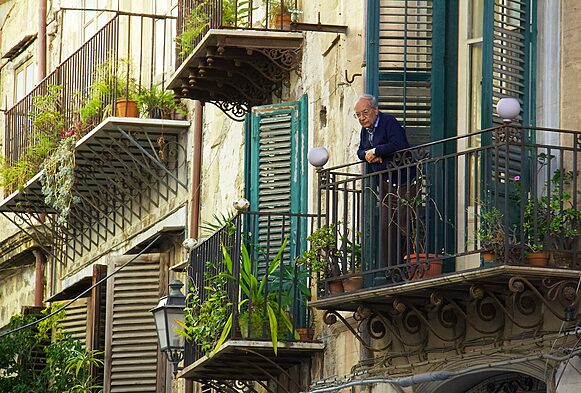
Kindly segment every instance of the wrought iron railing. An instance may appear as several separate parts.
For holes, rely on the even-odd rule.
[[[203,38],[209,29],[242,29],[265,30],[290,30],[292,13],[296,11],[298,0],[180,0],[178,11],[178,41],[180,46],[177,65],[179,65]]]
[[[333,239],[319,255],[326,260],[319,274],[319,297],[328,296],[344,278],[361,277],[364,288],[393,285],[454,271],[498,265],[520,265],[534,262],[530,256],[542,251],[548,258],[548,266],[580,270],[578,250],[581,233],[580,155],[581,133],[576,131],[506,125],[467,135],[434,142],[396,153],[385,171],[361,174],[364,164],[358,162],[319,170],[319,204],[320,226],[332,234]]]
[[[87,120],[80,131],[85,132],[107,116],[115,116],[117,112],[115,102],[118,96],[128,96],[129,86],[138,90],[158,84],[163,89],[167,77],[173,70],[174,49],[172,32],[176,29],[170,26],[177,23],[176,18],[150,15],[132,15],[119,13],[115,16],[91,38],[65,60],[25,97],[8,110],[5,115],[5,154],[6,164],[10,167],[15,165],[44,131],[34,126],[34,114],[43,108],[35,108],[35,102],[40,97],[46,96],[51,85],[60,87],[54,106],[62,118],[62,126],[65,131],[71,126],[79,123],[80,112],[86,105],[94,91],[94,85],[99,73],[107,72],[107,77],[114,81],[114,86],[109,86],[112,94],[103,94],[97,113]],[[49,137],[59,138],[59,130],[51,130],[56,134]],[[125,92],[120,86],[126,86]]]
[[[311,316],[306,306],[310,295],[310,271],[296,262],[306,248],[306,237],[313,229],[316,215],[261,212],[257,213],[247,212],[236,216],[191,251],[188,272],[188,305],[191,315],[198,314],[202,304],[221,289],[226,288],[227,297],[222,304],[227,306],[227,316],[232,318],[232,325],[226,332],[228,340],[259,340],[272,342],[271,327],[273,314],[277,322],[277,342],[288,342],[300,340],[298,329],[311,327]],[[208,349],[204,350],[201,343],[194,340],[186,341],[185,364],[189,365],[209,353]],[[216,345],[226,323],[224,317],[218,333],[210,338],[212,348]],[[232,262],[229,268],[224,257],[224,250]],[[215,278],[224,274],[222,282]],[[275,265],[277,254],[281,260]]]

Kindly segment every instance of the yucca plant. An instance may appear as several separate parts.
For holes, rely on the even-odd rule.
[[[286,237],[277,254],[268,266],[267,271],[262,277],[258,277],[253,270],[253,263],[246,246],[242,243],[242,258],[240,262],[240,275],[238,281],[243,298],[238,304],[239,315],[246,314],[250,321],[250,336],[257,334],[252,331],[253,325],[252,321],[255,321],[254,325],[259,324],[262,329],[263,323],[268,325],[268,332],[272,341],[274,353],[277,354],[279,333],[284,334],[293,333],[293,326],[284,304],[278,304],[278,288],[268,288],[269,277],[279,268],[282,256],[286,247],[288,239]],[[233,325],[233,315],[231,314],[226,322],[220,338],[210,356],[227,340]],[[222,246],[224,262],[231,279],[235,280],[233,273],[233,262],[227,248]]]

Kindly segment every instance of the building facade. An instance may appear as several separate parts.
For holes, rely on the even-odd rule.
[[[0,83],[4,156],[0,277],[0,319],[3,326],[24,307],[70,302],[66,325],[89,348],[105,352],[101,375],[105,392],[153,391],[331,391],[352,387],[376,391],[475,392],[486,391],[573,392],[579,388],[578,306],[580,213],[578,196],[577,47],[581,32],[576,1],[543,0],[373,0],[356,2],[343,0],[209,0],[40,2],[0,0]],[[385,171],[373,172],[356,158],[361,129],[352,107],[363,92],[377,96],[380,110],[394,115],[401,123],[413,148],[393,155]],[[165,294],[172,278],[188,283],[185,357],[177,380],[158,346],[151,310]],[[182,107],[152,112],[151,97],[170,90]],[[129,118],[117,103],[131,96],[137,97],[141,112]],[[519,105],[511,117],[495,111],[501,98],[514,98]],[[533,265],[526,256],[540,250],[550,255],[544,266]],[[325,146],[329,160],[314,168],[317,156]],[[400,193],[405,181],[413,192]],[[347,279],[361,287],[349,290]]]

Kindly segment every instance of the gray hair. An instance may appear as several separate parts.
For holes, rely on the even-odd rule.
[[[356,99],[355,103],[356,105],[359,101],[364,100],[368,101],[369,104],[372,109],[378,108],[378,102],[376,98],[376,97],[370,94],[362,94]]]

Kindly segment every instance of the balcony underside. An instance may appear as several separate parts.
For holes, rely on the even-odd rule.
[[[559,282],[563,286],[576,286],[581,275],[581,271],[539,267],[503,265],[494,267],[469,270],[441,275],[437,277],[415,280],[393,286],[365,288],[353,293],[343,293],[336,295],[331,295],[322,299],[309,302],[311,307],[323,310],[356,312],[361,306],[372,306],[382,310],[397,308],[399,303],[403,301],[410,304],[424,307],[432,301],[437,302],[439,296],[444,295],[453,300],[474,299],[481,295],[481,290],[496,294],[504,298],[509,294],[530,290],[529,283],[537,289],[539,302],[545,298],[549,278],[552,283]],[[566,299],[569,304],[575,299]]]
[[[283,85],[288,85],[291,71],[299,69],[303,39],[303,33],[264,31],[211,29],[176,72],[168,85],[168,89],[173,90],[176,96],[212,103],[224,111],[227,115],[236,120],[243,120],[244,116],[252,106],[264,104],[270,102],[273,94],[281,96]]]
[[[111,117],[107,119],[77,142],[75,152],[74,184],[71,195],[76,199],[71,206],[66,222],[59,221],[56,210],[47,204],[42,189],[43,171],[39,172],[18,191],[11,194],[0,203],[0,212],[41,244],[53,244],[46,251],[62,263],[82,256],[111,238],[125,231],[141,220],[153,209],[174,199],[180,189],[186,190],[186,150],[180,143],[179,135],[189,128],[189,122],[182,121]]]
[[[181,371],[177,377],[201,381],[210,380],[223,380],[266,381],[278,377],[292,367],[299,364],[312,355],[324,349],[324,344],[317,342],[308,342],[278,343],[278,355],[274,355],[272,343],[264,341],[230,340],[224,344],[212,358],[204,356]]]

